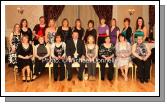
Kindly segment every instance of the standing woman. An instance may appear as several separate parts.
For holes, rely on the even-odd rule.
[[[110,28],[109,33],[111,39],[111,43],[115,46],[115,45],[118,40],[118,36],[120,32],[119,26],[118,28],[116,24],[116,19],[114,18],[112,19],[110,24],[111,24]]]
[[[130,19],[129,18],[125,18],[124,21],[124,27],[121,34],[125,36],[126,40],[130,43],[131,43],[132,33],[132,28],[130,26]]]
[[[67,18],[64,18],[62,21],[62,26],[58,27],[57,35],[58,34],[60,34],[62,38],[62,41],[66,42],[68,40],[72,38],[72,30],[70,26],[69,27],[69,22]]]
[[[32,32],[30,28],[28,26],[28,21],[26,19],[22,19],[20,23],[20,26],[22,35],[27,35],[29,39],[28,39],[31,45],[32,41]]]
[[[54,75],[54,80],[57,81],[58,77],[58,65],[60,65],[60,78],[59,80],[61,81],[65,79],[65,66],[64,64],[66,63],[64,63],[66,55],[65,52],[66,54],[66,46],[65,42],[62,42],[62,40],[61,35],[57,34],[55,38],[55,43],[52,44],[52,47],[51,50],[52,48],[51,52],[52,50],[51,54],[52,60],[54,64],[53,63]]]
[[[87,39],[87,44],[85,46],[86,52],[87,62],[88,60],[87,66],[88,70],[89,80],[95,80],[96,70],[96,59],[98,55],[98,46],[96,45],[94,37],[91,35],[89,35]]]
[[[115,46],[116,50],[116,55],[115,64],[117,68],[121,70],[122,74],[122,75],[124,78],[126,82],[128,79],[127,74],[128,76],[128,65],[130,61],[131,50],[131,46],[129,42],[127,42],[124,36],[125,35],[120,34],[119,37],[119,42],[117,42]]]
[[[151,50],[149,48],[148,44],[143,42],[144,41],[143,36],[138,36],[137,39],[137,43],[135,43],[132,47],[132,53],[135,58],[134,57],[133,62],[137,65],[137,69],[139,77],[141,83],[148,82],[148,81],[150,78],[150,71],[151,59],[150,61]]]
[[[76,19],[75,22],[75,27],[73,28],[73,32],[74,31],[78,32],[79,36],[79,39],[83,40],[84,36],[84,29],[82,28],[81,21],[80,19]]]
[[[33,55],[33,48],[31,44],[29,44],[28,40],[28,38],[29,40],[28,35],[24,35],[23,34],[21,43],[18,47],[17,53],[18,55],[18,68],[22,70],[22,79],[24,82],[27,78],[28,83],[30,80],[30,73],[32,69],[32,61],[31,59]],[[25,75],[25,71],[26,73],[28,75]]]
[[[34,50],[35,62],[35,67],[34,68],[35,72],[33,78],[33,80],[37,78],[36,77],[40,75],[43,71],[47,62],[49,59],[50,53],[50,49],[47,43],[46,45],[44,42],[44,37],[42,36],[38,38],[39,44],[36,45]]]
[[[19,24],[15,24],[13,30],[14,31],[10,34],[9,39],[10,48],[9,51],[9,64],[14,65],[18,64],[17,63],[17,49],[19,45],[21,42],[20,43],[21,38],[20,25]]]
[[[139,36],[143,36],[143,40],[144,42],[147,36],[147,29],[144,23],[144,19],[142,17],[138,17],[137,21],[136,22],[136,32],[134,34],[134,39],[136,43],[137,41],[137,37]]]
[[[106,19],[102,18],[100,20],[100,26],[98,28],[98,35],[99,33],[98,38],[98,46],[100,47],[102,43],[103,45],[105,38],[105,37],[109,36],[109,28],[107,24],[106,26],[105,20]]]
[[[54,19],[50,19],[49,22],[48,27],[45,32],[45,42],[50,44],[54,43],[55,36],[57,31],[56,25],[56,21]]]
[[[115,50],[114,45],[112,45],[111,41],[109,36],[108,35],[105,39],[105,43],[103,43],[100,47],[99,51],[100,59],[101,74],[101,80],[104,80],[105,78],[105,72],[106,68],[105,67],[108,62],[109,69],[108,72],[108,79],[110,80],[114,79],[113,78],[114,69],[112,59],[113,61]]]
[[[97,38],[97,32],[95,28],[94,30],[94,21],[93,20],[89,20],[88,23],[88,29],[86,31],[84,38],[84,42],[87,43],[87,39],[89,35],[94,37],[95,41],[96,44]]]
[[[38,38],[44,36],[45,36],[45,31],[46,27],[45,20],[44,16],[42,16],[39,18],[39,22],[41,23],[35,25],[34,29],[33,30],[34,40],[33,38],[34,44],[35,45],[39,44]]]

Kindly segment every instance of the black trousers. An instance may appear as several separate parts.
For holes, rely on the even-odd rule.
[[[140,80],[149,80],[150,78],[150,69],[151,61],[149,57],[146,61],[141,60],[137,58],[132,59],[132,61],[137,65],[137,69],[138,73],[137,73]]]
[[[83,72],[85,68],[85,62],[78,61],[80,62],[78,62],[80,65],[78,73],[78,79],[81,80],[83,79]],[[68,74],[68,80],[71,80],[72,78],[73,73],[72,72],[72,62],[66,62],[66,66]],[[74,59],[77,60],[79,59]]]
[[[113,62],[111,60],[109,61],[100,62],[101,72],[101,80],[104,80],[105,78],[105,74],[106,68],[105,67],[108,62],[109,69],[108,70],[107,77],[108,75],[108,80],[112,80],[113,79],[114,69]]]
[[[34,71],[35,71],[34,75],[38,75],[39,71],[40,73],[43,72],[44,68],[45,70],[46,61],[39,60],[38,58],[35,58],[35,64]]]
[[[65,69],[64,62],[62,60],[58,60],[60,61],[54,62],[53,66],[54,72],[54,80],[56,81],[58,78],[58,64],[60,67],[59,66],[60,70],[60,80],[64,80],[65,78]]]

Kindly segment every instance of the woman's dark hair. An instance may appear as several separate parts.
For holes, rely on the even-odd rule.
[[[130,19],[128,18],[124,18],[124,22],[128,22],[130,26]]]
[[[40,20],[42,18],[46,19],[45,18],[44,16],[40,16],[39,19]]]
[[[110,40],[110,36],[106,36],[105,38],[105,42],[108,37]]]
[[[80,27],[81,25],[81,20],[79,18],[75,20],[75,26],[77,22],[80,22]]]
[[[114,17],[112,20],[111,18],[110,25],[111,27],[112,25],[112,21],[115,21],[115,26],[116,24],[116,19]]]
[[[21,41],[23,41],[23,38],[27,38],[29,42],[29,36],[27,34],[23,34],[21,38]]]
[[[93,43],[95,43],[95,39],[92,35],[88,35],[87,40],[87,45],[89,43],[88,40],[91,36],[93,39]]]
[[[145,27],[144,20],[142,17],[138,17],[136,21],[136,31],[139,27],[138,24],[138,20],[141,19],[142,20],[142,24],[141,29],[143,29],[144,25]]]
[[[54,40],[56,43],[56,38],[60,37],[62,42],[62,36],[60,34],[56,34],[55,36],[55,40]]]
[[[120,33],[118,37],[119,42],[120,41],[120,37],[124,37],[124,41],[126,38],[123,34]]]
[[[93,20],[89,20],[88,23],[89,26],[90,22],[93,26],[94,28],[94,21]]]
[[[39,36],[38,38],[38,42],[40,38],[43,38],[44,40],[44,36]]]
[[[26,27],[28,27],[28,23],[27,19],[22,19],[20,22],[20,26],[22,29],[23,25],[22,25],[25,20],[26,22]]]
[[[69,22],[67,18],[64,18],[62,21],[62,25],[63,27],[63,22],[66,21],[67,21],[67,26],[69,26]]]
[[[104,19],[106,24],[106,19],[104,17],[100,17],[99,20],[99,21],[101,25],[101,20]]]

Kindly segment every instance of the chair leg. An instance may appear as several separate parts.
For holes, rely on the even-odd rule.
[[[84,80],[85,69],[83,72],[83,78]]]
[[[14,66],[14,77],[16,83],[17,77],[17,70]]]
[[[134,67],[131,68],[132,72],[132,81],[133,79],[133,75],[134,74],[133,70],[134,72],[133,68]]]
[[[49,67],[49,84],[51,81],[51,67]]]
[[[152,66],[151,64],[150,71],[150,79],[151,81],[152,71]]]
[[[115,79],[118,80],[118,70],[116,66],[115,71]]]
[[[138,66],[134,65],[135,77],[135,81],[136,79],[136,71],[137,67]]]
[[[99,80],[101,80],[101,72],[100,68],[98,68],[99,70]]]
[[[33,75],[33,71],[30,71],[31,76],[30,74],[30,80],[32,80]]]

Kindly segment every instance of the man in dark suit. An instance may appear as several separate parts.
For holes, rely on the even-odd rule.
[[[72,39],[68,40],[67,39],[66,46],[66,53],[67,59],[66,66],[68,73],[68,80],[70,81],[72,78],[72,63],[77,61],[80,65],[78,74],[78,78],[79,80],[83,80],[83,74],[82,74],[84,70],[85,66],[84,59],[85,61],[85,55],[86,51],[85,50],[85,46],[83,40],[78,39],[78,34],[79,36],[78,32],[74,31],[73,31],[72,35]]]

